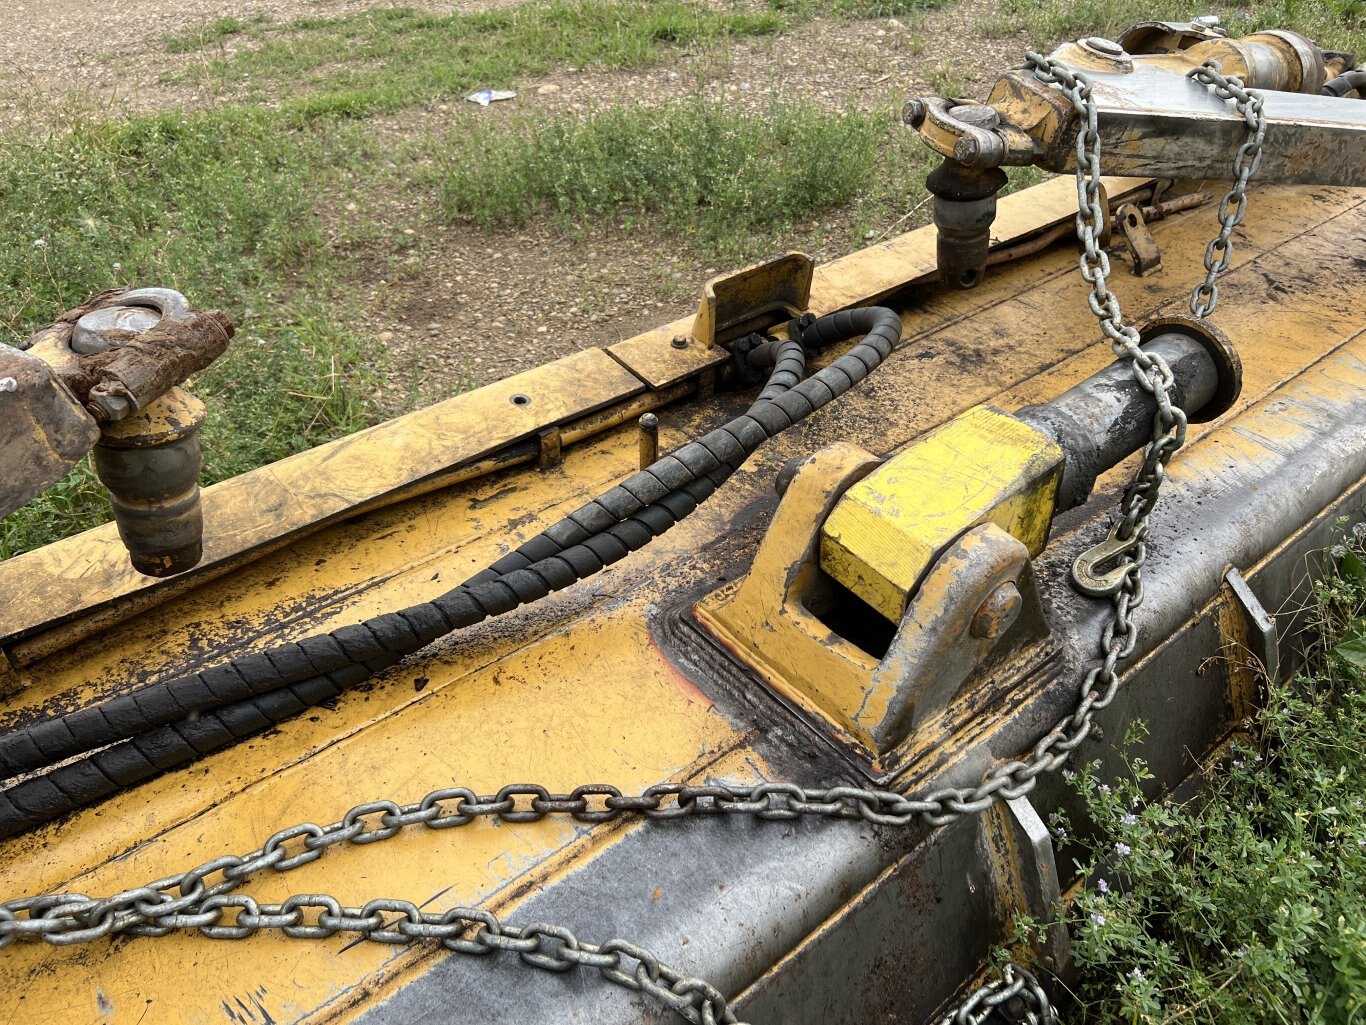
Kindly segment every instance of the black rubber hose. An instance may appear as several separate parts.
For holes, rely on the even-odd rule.
[[[619,522],[625,514],[616,511],[623,507],[613,489],[572,513],[496,561],[491,566],[465,581],[466,586],[484,582],[527,567],[536,561],[557,554],[570,545],[583,543],[594,534],[586,524],[597,523],[599,533],[605,528],[602,524]],[[805,374],[806,350],[794,333],[801,330],[802,320],[793,321],[793,338],[789,341],[767,343],[751,351],[748,358],[752,366],[773,366],[765,387],[746,414],[751,416],[759,405],[776,399],[800,383]],[[728,478],[758,448],[746,446],[722,463]],[[656,464],[623,483],[622,487],[629,491],[638,478],[654,469]]]
[[[239,658],[200,673],[149,686],[0,736],[0,779],[36,770],[77,755],[207,711],[265,694],[291,683],[320,678],[359,664],[374,674],[452,630],[475,624],[473,609],[461,609],[454,620],[432,615],[430,607],[419,605],[325,634]],[[756,404],[773,400],[799,382],[805,370],[805,351],[796,341],[755,349],[756,363],[774,367]],[[709,471],[712,487],[719,487],[753,450],[744,446]],[[499,572],[481,574],[460,586],[467,589],[504,575],[510,568],[527,569],[535,560],[527,558]],[[660,508],[685,507],[689,499],[685,495]],[[583,544],[590,538],[585,534],[573,543]]]
[[[493,578],[458,587],[431,602],[244,658],[190,677],[142,689],[126,696],[139,711],[167,699],[185,707],[175,694],[147,694],[197,682],[211,695],[217,694],[204,677],[229,688],[244,684],[250,696],[172,724],[115,735],[96,730],[100,719],[115,730],[128,728],[132,720],[100,712],[116,699],[83,711],[93,713],[70,728],[71,713],[5,736],[7,755],[23,762],[30,749],[46,755],[31,738],[35,731],[61,748],[84,744],[60,758],[112,743],[106,750],[24,781],[0,794],[0,837],[13,835],[257,732],[331,698],[438,637],[560,590],[641,548],[696,508],[762,443],[850,389],[889,355],[900,336],[900,319],[894,311],[873,307],[839,313],[793,328],[799,345],[821,347],[864,335],[864,341],[808,379],[754,405],[747,413],[650,466],[580,510],[586,523],[571,515],[541,536],[572,522],[578,531],[597,525],[584,539]]]
[[[1322,94],[1335,97],[1344,97],[1349,93],[1355,91],[1359,96],[1366,97],[1366,69],[1353,69],[1325,83],[1322,89]]]

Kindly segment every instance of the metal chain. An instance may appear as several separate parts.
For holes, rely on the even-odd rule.
[[[454,951],[474,955],[513,950],[527,964],[550,971],[595,967],[607,980],[654,997],[690,1022],[712,1025],[737,1021],[718,989],[665,966],[648,951],[615,938],[595,946],[550,923],[507,926],[486,910],[456,907],[442,913],[424,912],[407,900],[380,899],[352,908],[325,894],[296,894],[277,904],[259,902],[237,889],[250,875],[268,868],[282,873],[313,861],[337,843],[362,845],[388,840],[412,824],[438,830],[465,825],[481,817],[522,824],[561,814],[583,823],[605,822],[630,813],[654,820],[714,815],[740,815],[783,820],[807,816],[859,820],[880,825],[938,827],[1032,792],[1040,776],[1059,769],[1092,731],[1094,714],[1110,705],[1121,683],[1115,666],[1133,652],[1138,635],[1131,613],[1140,606],[1148,524],[1170,457],[1184,444],[1187,417],[1171,400],[1173,375],[1162,357],[1141,350],[1137,330],[1123,322],[1117,298],[1106,287],[1110,261],[1098,242],[1106,213],[1100,201],[1099,132],[1090,81],[1084,75],[1031,51],[1026,58],[1035,75],[1068,94],[1083,124],[1077,138],[1078,236],[1082,244],[1081,274],[1092,287],[1088,302],[1117,355],[1132,361],[1135,378],[1156,400],[1153,430],[1138,476],[1124,497],[1107,556],[1121,567],[1112,595],[1116,613],[1101,633],[1102,662],[1084,678],[1076,708],[1052,727],[1025,758],[996,766],[977,787],[945,787],[915,799],[885,790],[838,787],[819,791],[781,782],[745,787],[663,784],[629,797],[610,785],[592,784],[559,795],[533,784],[514,784],[486,797],[464,788],[438,789],[412,805],[377,800],[354,807],[326,828],[307,822],[277,832],[250,855],[218,857],[197,867],[100,900],[69,892],[0,902],[0,949],[17,939],[39,939],[61,946],[121,933],[156,936],[191,928],[210,938],[240,939],[267,928],[298,938],[326,938],[343,931],[390,945],[433,940]],[[1259,97],[1207,66],[1191,75],[1233,98],[1255,132],[1234,161],[1238,182],[1219,208],[1224,230],[1207,251],[1208,280],[1197,290],[1212,311],[1218,295],[1213,278],[1228,265],[1229,235],[1246,211],[1245,182],[1257,168],[1264,128]],[[943,1019],[945,1025],[979,1025],[995,1010],[1011,1001],[1025,1022],[1055,1025],[1057,1018],[1037,979],[1021,966],[1009,965]]]
[[[1192,293],[1190,308],[1194,316],[1201,318],[1209,316],[1217,306],[1218,296],[1217,276],[1229,268],[1232,250],[1231,233],[1244,219],[1247,204],[1246,185],[1260,165],[1266,128],[1263,96],[1257,91],[1245,89],[1242,80],[1235,76],[1223,76],[1218,61],[1206,61],[1202,66],[1191,71],[1185,76],[1203,85],[1212,86],[1220,99],[1234,101],[1236,111],[1245,121],[1248,131],[1247,139],[1238,149],[1233,162],[1234,184],[1221,200],[1218,213],[1222,231],[1208,244],[1204,259],[1206,278]]]
[[[1029,1025],[1057,1025],[1058,1019],[1050,1001],[1035,977],[1027,969],[1009,962],[999,970],[999,977],[980,987],[965,1001],[942,1018],[939,1025],[982,1025],[997,1009],[1003,1009],[1017,1021]]]

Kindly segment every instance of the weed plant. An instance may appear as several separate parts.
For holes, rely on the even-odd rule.
[[[1091,823],[1073,823],[1060,813],[1051,819],[1055,834],[1075,845],[1083,888],[1067,916],[1081,981],[1067,1021],[1255,1025],[1294,1022],[1343,1024],[1366,1021],[1366,742],[1366,524],[1341,522],[1339,542],[1323,556],[1322,578],[1312,586],[1313,632],[1319,637],[1308,674],[1270,688],[1266,709],[1220,761],[1208,770],[1204,790],[1187,803],[1144,800],[1152,779],[1141,753],[1142,728],[1133,729],[1126,741],[1126,775],[1103,782],[1095,762],[1072,775]]]
[[[450,218],[490,227],[517,226],[545,213],[570,226],[608,216],[658,216],[669,229],[721,255],[739,251],[753,235],[778,236],[793,222],[845,204],[873,191],[880,172],[890,170],[908,191],[918,183],[921,160],[888,169],[882,158],[891,112],[870,116],[851,109],[838,116],[807,103],[778,103],[753,115],[698,101],[648,108],[608,108],[581,119],[525,118],[510,126],[483,122],[470,127],[460,146],[445,147],[436,171],[440,204]]]
[[[1211,2],[1196,9],[1182,0],[1154,0],[1136,6],[1131,0],[1003,0],[996,11],[985,20],[983,26],[991,35],[1008,35],[1023,31],[1038,45],[1050,47],[1059,39],[1084,35],[1115,36],[1137,21],[1155,19],[1184,21],[1196,14],[1220,15],[1222,27],[1235,36],[1270,28],[1288,29],[1303,34],[1324,48],[1346,50],[1366,59],[1366,0],[1249,0],[1243,3]]]

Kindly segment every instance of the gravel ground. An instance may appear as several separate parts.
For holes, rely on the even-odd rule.
[[[611,343],[694,310],[703,279],[719,269],[677,254],[666,238],[608,223],[571,237],[542,225],[504,235],[465,228],[433,230],[397,270],[379,253],[359,282],[365,304],[362,324],[390,350],[391,375],[377,398],[388,413],[402,411],[534,366],[586,346]],[[527,111],[578,113],[618,103],[652,104],[697,93],[742,109],[760,109],[775,96],[806,99],[835,108],[897,109],[906,97],[961,85],[968,94],[982,94],[997,72],[1018,62],[1026,46],[1022,38],[984,38],[978,27],[996,11],[992,0],[963,0],[910,21],[887,19],[852,22],[816,20],[784,35],[740,40],[726,53],[683,55],[675,62],[629,71],[568,69],[543,79],[517,83],[518,100],[482,109],[458,101],[374,119],[374,131],[398,141],[417,132],[444,132],[473,117],[507,117]],[[188,58],[164,52],[163,38],[227,16],[284,20],[304,14],[333,15],[386,6],[414,6],[441,13],[510,5],[512,0],[182,0],[172,6],[161,0],[20,0],[0,42],[0,87],[8,86],[10,104],[26,90],[56,93],[70,88],[144,109],[198,105],[194,87],[159,81]],[[367,208],[383,207],[391,223],[424,223],[416,199],[371,196]],[[821,259],[841,255],[849,232],[836,216],[824,226],[829,243],[812,254]],[[326,212],[329,222],[346,218],[345,210]]]
[[[285,20],[304,15],[326,16],[385,7],[408,7],[437,12],[476,10],[513,5],[521,0],[175,0],[174,4],[161,0],[10,0],[0,41],[0,75],[51,88],[88,87],[132,96],[156,79],[144,80],[143,72],[163,70],[174,58],[161,52],[161,41],[165,35],[184,32],[231,15],[245,21],[255,17]]]

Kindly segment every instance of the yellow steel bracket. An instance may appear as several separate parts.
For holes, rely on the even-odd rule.
[[[814,261],[807,255],[792,251],[782,256],[749,266],[728,274],[718,276],[708,280],[693,326],[693,336],[700,345],[707,348],[753,331],[767,329],[808,309],[814,272]]]
[[[955,735],[967,685],[984,682],[983,671],[1013,659],[1039,656],[1027,643],[1047,634],[1029,561],[1045,544],[1064,458],[1055,442],[997,409],[984,406],[970,410],[882,465],[867,451],[843,444],[822,449],[803,464],[789,485],[748,576],[700,602],[696,614],[726,646],[752,665],[772,690],[803,711],[879,777],[888,778]]]
[[[900,622],[909,600],[932,565],[951,543],[971,528],[990,521],[1023,542],[1032,557],[1042,551],[1047,538],[1064,461],[1063,451],[1051,437],[993,407],[979,405],[940,427],[851,488],[826,521],[821,532],[820,558],[822,570],[893,623]]]

